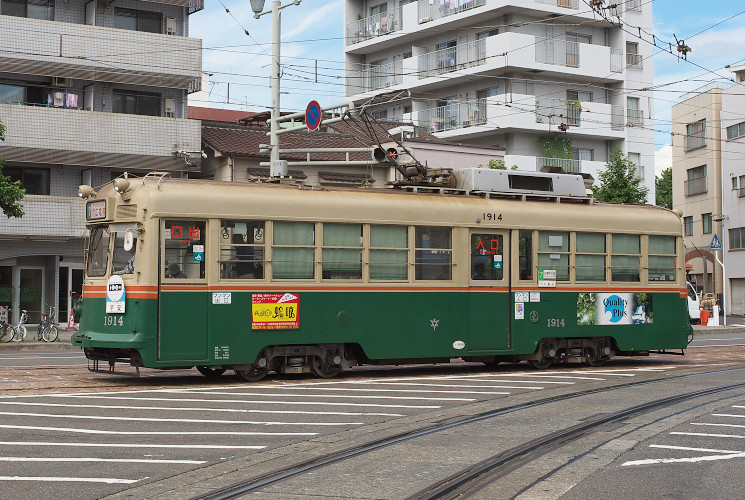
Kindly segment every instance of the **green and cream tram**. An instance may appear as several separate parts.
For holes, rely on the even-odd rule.
[[[687,314],[680,216],[660,207],[593,203],[585,197],[536,192],[527,185],[506,194],[472,190],[434,192],[387,189],[322,189],[270,183],[244,184],[169,178],[155,172],[142,178],[118,179],[97,191],[82,186],[89,232],[84,289],[85,311],[72,343],[82,347],[90,360],[154,368],[196,367],[209,377],[231,369],[247,380],[257,380],[269,373],[312,373],[326,378],[354,365],[414,362],[447,362],[454,358],[489,363],[526,360],[538,368],[561,362],[602,363],[613,355],[644,355],[652,351],[683,350],[692,333]]]

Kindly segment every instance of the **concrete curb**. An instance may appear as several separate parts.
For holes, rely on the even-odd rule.
[[[35,337],[36,331],[29,330],[25,341],[21,342],[14,342],[0,343],[0,353],[39,351],[81,351],[80,347],[71,344],[71,338],[75,331],[60,331],[58,341],[48,343],[43,341],[37,341]]]

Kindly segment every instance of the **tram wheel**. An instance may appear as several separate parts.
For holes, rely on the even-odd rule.
[[[533,368],[542,370],[548,368],[552,365],[553,361],[551,358],[544,358],[540,360],[535,360],[531,359],[527,361]]]
[[[268,374],[267,370],[263,370],[258,368],[254,366],[249,370],[235,370],[236,375],[243,380],[249,382],[256,382],[261,380]]]
[[[312,359],[310,367],[311,372],[316,376],[320,378],[332,378],[338,375],[342,371],[340,367],[336,366],[330,367],[319,357],[315,356]]]
[[[197,370],[204,376],[208,378],[216,378],[221,376],[226,370],[221,368],[212,368],[205,366],[196,366]]]
[[[591,349],[586,357],[586,362],[589,366],[593,367],[597,367],[602,366],[606,363],[607,360],[599,355],[598,351],[595,349]]]

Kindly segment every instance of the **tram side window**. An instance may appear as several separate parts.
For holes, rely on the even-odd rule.
[[[109,256],[109,244],[110,238],[108,230],[100,226],[92,228],[88,241],[86,256],[86,274],[90,277],[97,277],[106,275]]]
[[[653,235],[649,237],[649,260],[648,264],[649,272],[649,281],[675,281],[676,261],[676,238],[673,236],[655,236]]]
[[[603,233],[576,233],[576,240],[575,272],[577,281],[606,281],[606,276],[605,266],[606,264],[606,235]]]
[[[314,279],[315,249],[315,229],[313,223],[303,222],[273,222],[272,265],[274,279]]]
[[[452,228],[425,226],[415,226],[415,280],[452,280]]]
[[[358,280],[362,278],[362,224],[335,224],[329,223],[323,225],[322,272],[323,279],[354,279]]]
[[[114,233],[114,246],[112,262],[112,274],[122,275],[125,274],[133,274],[135,270],[135,259],[137,247],[137,240],[133,239],[133,245],[129,250],[125,250],[124,245],[126,231],[119,231]]]
[[[612,241],[611,272],[613,281],[630,282],[640,282],[640,235],[616,234],[612,234]]]
[[[203,279],[205,275],[205,221],[166,220],[165,225],[165,232],[164,254],[162,258],[163,270],[166,277],[185,279]]]
[[[265,264],[265,225],[264,221],[236,220],[222,220],[221,224],[220,267],[220,279],[263,279]]]
[[[558,232],[540,231],[538,239],[538,266],[539,270],[556,270],[556,281],[569,281],[569,253],[570,249],[568,232]]]
[[[533,280],[533,261],[532,236],[533,232],[530,230],[519,230],[519,280]]]
[[[492,234],[472,234],[470,243],[471,263],[471,280],[503,280],[503,236]]]
[[[408,280],[408,228],[404,226],[370,225],[370,251],[369,255],[371,280]]]

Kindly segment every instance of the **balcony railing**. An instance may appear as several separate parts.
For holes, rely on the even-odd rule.
[[[686,196],[690,196],[700,194],[707,193],[707,177],[698,177],[700,178],[695,178],[684,181],[685,193]]]
[[[536,3],[555,6],[560,7],[578,10],[579,6],[579,0],[535,0]]]
[[[551,125],[557,125],[580,126],[581,122],[581,104],[576,101],[554,98],[536,100],[536,110],[535,108],[536,123],[547,123]]]
[[[403,66],[401,60],[378,66],[373,66],[366,70],[357,72],[350,72],[348,75],[348,86],[352,94],[360,93],[385,88],[402,83],[403,79]]]
[[[460,1],[456,2],[449,0],[418,0],[418,19],[420,24],[432,21],[485,5],[486,0],[480,0]]]
[[[643,56],[639,54],[627,53],[626,56],[626,67],[631,68],[642,69]]]
[[[443,49],[420,55],[418,58],[418,73],[420,79],[481,65],[486,64],[486,47],[485,40],[483,39],[463,44],[459,44],[454,47]]]
[[[627,126],[639,126],[643,125],[643,110],[635,109],[627,109]]]
[[[623,53],[621,49],[615,48],[610,48],[611,56],[611,71],[617,73],[622,72],[624,68],[623,61]]]
[[[570,67],[579,67],[580,62],[579,53],[579,43],[565,40],[549,38],[544,38],[536,37],[535,52],[536,62],[548,64],[560,65]]]
[[[557,158],[541,157],[536,157],[536,170],[541,171],[545,168],[559,168],[563,169],[565,173],[581,173],[581,160]]]
[[[611,130],[622,130],[625,128],[624,111],[623,106],[617,105],[613,105],[611,109]]]
[[[419,126],[427,128],[431,133],[458,129],[486,123],[486,99],[481,99],[462,103],[455,103],[444,106],[418,111],[417,118]]]
[[[705,147],[706,146],[705,131],[699,131],[685,136],[685,146],[684,151],[689,151]]]
[[[740,189],[739,187],[739,197],[741,198],[745,198],[745,187],[741,187]]]
[[[402,30],[402,7],[364,18],[351,23],[346,26],[346,44],[349,45],[397,31]]]

